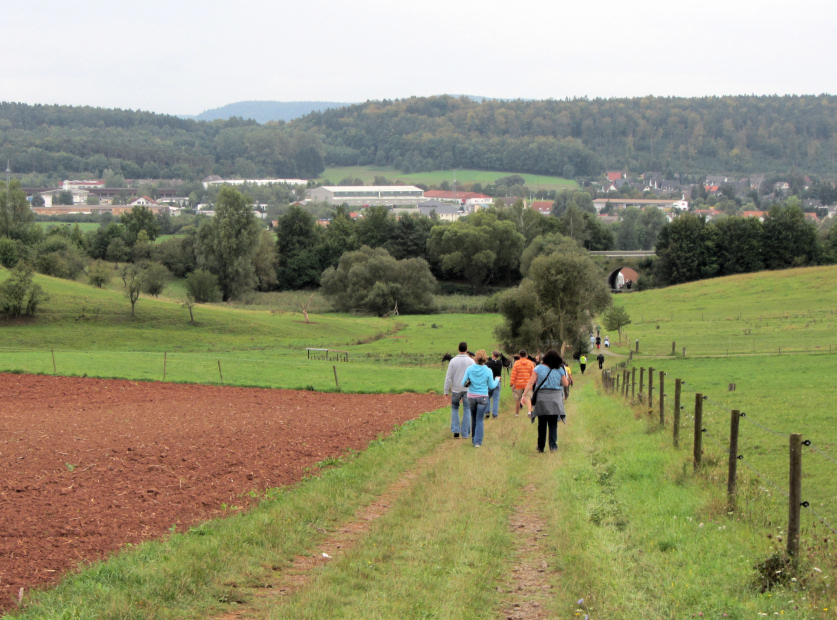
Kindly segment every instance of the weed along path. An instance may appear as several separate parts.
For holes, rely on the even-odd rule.
[[[265,490],[299,481],[313,464],[364,448],[378,436],[389,433],[394,427],[444,404],[441,396],[428,394],[358,395],[9,374],[0,374],[0,460],[4,473],[0,488],[0,611],[12,607],[21,591],[52,584],[77,567],[104,557],[129,543],[137,543],[251,506],[263,496]]]

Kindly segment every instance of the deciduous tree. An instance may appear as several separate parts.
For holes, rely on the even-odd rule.
[[[203,222],[199,229],[195,248],[199,266],[217,275],[224,302],[256,287],[257,281],[252,259],[256,248],[260,227],[249,207],[245,196],[233,188],[226,186],[220,190],[216,203],[215,216]]]
[[[499,302],[500,311],[505,320],[495,333],[508,351],[524,348],[531,350],[559,349],[564,356],[568,349],[580,350],[592,323],[592,318],[607,308],[611,301],[605,275],[584,250],[564,244],[559,250],[537,256],[532,262],[527,275],[517,288],[508,290],[501,295]]]
[[[323,274],[321,280],[323,293],[339,311],[363,311],[383,316],[395,310],[403,314],[427,313],[435,311],[434,294],[436,283],[427,262],[422,259],[395,260],[383,247],[374,249],[364,246],[359,251],[343,253],[337,268],[329,267]]]

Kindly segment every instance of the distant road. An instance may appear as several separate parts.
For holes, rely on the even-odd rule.
[[[639,258],[644,257],[655,256],[655,251],[651,250],[630,251],[616,250],[611,251],[589,251],[590,255],[610,257],[630,258],[633,257]]]

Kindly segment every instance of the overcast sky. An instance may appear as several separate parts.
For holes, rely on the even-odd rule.
[[[798,0],[791,2],[740,0],[534,1],[493,3],[482,0],[424,0],[420,2],[369,0],[200,0],[6,0],[2,9],[0,101],[138,109],[170,114],[193,114],[238,101],[327,101],[350,102],[446,94],[533,99],[578,97],[691,96],[735,94],[837,94],[836,46],[837,4],[832,0]]]

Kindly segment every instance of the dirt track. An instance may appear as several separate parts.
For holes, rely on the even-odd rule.
[[[446,404],[447,400],[437,395],[348,395],[293,391],[4,374],[0,373],[0,462],[5,473],[0,489],[0,611],[12,607],[19,591],[54,583],[80,563],[94,561],[125,545],[157,537],[176,524],[178,530],[225,513],[222,505],[247,506],[252,500],[247,493],[296,482],[310,465],[351,448],[360,449],[398,424]]]

